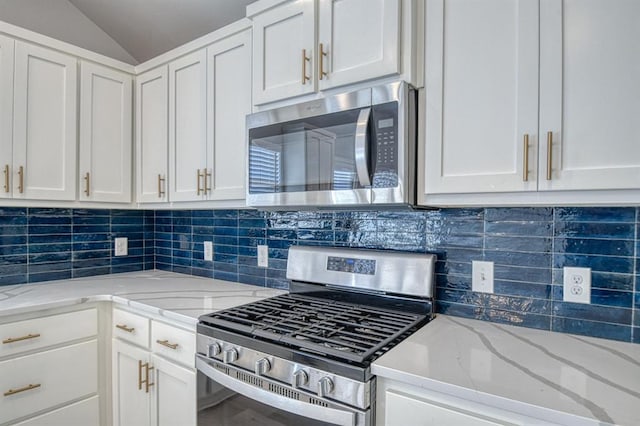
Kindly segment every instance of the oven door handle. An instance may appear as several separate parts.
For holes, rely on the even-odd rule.
[[[365,187],[370,186],[371,182],[369,168],[367,142],[367,136],[369,124],[369,120],[371,112],[371,108],[365,108],[360,111],[357,121],[354,150],[356,170],[360,184]]]
[[[217,370],[209,364],[204,356],[196,354],[196,368],[201,372],[221,385],[254,400],[270,406],[307,417],[317,419],[321,419],[326,422],[338,425],[346,425],[353,426],[355,423],[355,413],[347,411],[326,407],[319,406],[283,397],[253,386],[232,378]]]

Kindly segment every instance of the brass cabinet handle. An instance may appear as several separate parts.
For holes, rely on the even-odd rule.
[[[24,167],[20,165],[18,173],[19,177],[19,184],[18,189],[21,194],[24,192]]]
[[[147,363],[145,363],[146,370],[145,386],[145,393],[149,393],[149,388],[154,385],[154,383],[150,382],[149,373],[151,372],[149,371],[154,369],[154,367],[149,365],[148,361]]]
[[[120,329],[126,332],[130,333],[134,332],[135,328],[133,327],[127,327],[127,325],[126,324],[120,325],[121,324],[116,324],[116,328]]]
[[[200,169],[197,169],[197,195],[199,195],[203,192],[204,192],[202,188],[201,189],[201,184],[200,180],[203,176],[204,178],[204,174],[201,174]]]
[[[21,388],[15,389],[9,389],[8,391],[4,392],[4,397],[8,396],[31,390],[41,387],[41,384],[30,384],[26,386]]]
[[[158,174],[158,197],[161,198],[165,195],[164,186],[164,184],[166,180],[167,179],[163,178],[161,174]]]
[[[323,80],[323,77],[328,77],[328,72],[324,72],[324,59],[327,55],[327,52],[324,51],[324,47],[323,43],[320,43],[319,46],[318,58],[319,62],[319,80]]]
[[[9,174],[10,170],[9,169],[9,165],[7,164],[4,169],[4,188],[6,193],[10,192],[9,183]]]
[[[142,388],[143,381],[142,378],[142,372],[143,364],[141,360],[139,360],[138,365],[138,390],[141,390]]]
[[[209,169],[205,169],[204,182],[204,190],[205,194],[210,193],[212,188],[211,187],[209,184],[211,183],[212,172],[209,172]]]
[[[178,348],[179,344],[177,343],[172,344],[167,340],[157,340],[156,342],[159,344],[169,348],[175,350]]]
[[[8,338],[3,340],[2,343],[4,344],[8,344],[21,341],[37,338],[41,336],[39,333],[33,334],[29,333],[31,334],[29,334],[25,336],[14,338]]]
[[[87,172],[84,177],[85,183],[85,188],[84,192],[88,198],[90,195],[90,174],[91,173]]]
[[[307,76],[307,62],[310,62],[311,58],[307,56],[306,51],[306,49],[302,49],[302,76],[301,81],[302,79],[301,85],[305,85],[307,81],[311,79],[311,77]]]
[[[529,134],[524,134],[523,143],[523,181],[527,183],[529,176]]]
[[[547,131],[547,169],[546,180],[552,180],[552,156],[553,136],[553,132],[549,131],[548,133]]]

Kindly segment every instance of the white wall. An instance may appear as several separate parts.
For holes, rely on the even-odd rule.
[[[136,60],[107,34],[83,14],[74,6],[66,0],[0,0],[0,20],[49,36],[133,65],[139,64]]]

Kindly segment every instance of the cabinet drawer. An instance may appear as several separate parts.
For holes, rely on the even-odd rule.
[[[152,321],[152,338],[151,345],[153,352],[191,367],[194,367],[195,357],[195,333],[181,329],[156,321]]]
[[[117,309],[113,309],[113,336],[147,348],[149,347],[149,319],[129,312]]]
[[[98,395],[90,398],[61,408],[30,419],[23,421],[14,425],[16,426],[50,426],[54,425],[77,426],[99,426],[99,400]]]
[[[0,363],[1,390],[0,405],[0,424],[42,410],[76,399],[97,393],[97,340],[91,341],[11,359]]]
[[[91,337],[97,335],[97,313],[96,308],[86,310],[37,318],[0,325],[0,337],[2,341],[0,348],[0,358],[28,351],[79,339]]]

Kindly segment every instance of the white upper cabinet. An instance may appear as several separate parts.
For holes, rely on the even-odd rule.
[[[254,40],[253,55],[253,103],[258,105],[331,88],[401,73],[401,0],[316,0],[303,0],[282,2],[273,7],[273,1],[258,3],[249,6],[248,13],[253,21]],[[413,7],[406,2],[408,8]]]
[[[425,111],[421,128],[424,138],[419,146],[420,204],[444,204],[605,203],[629,203],[635,195],[602,191],[640,189],[640,28],[640,2],[633,0],[484,0],[426,0]]]
[[[13,123],[13,90],[14,56],[14,40],[6,37],[0,36],[0,162],[2,185],[0,185],[0,198],[12,197],[12,151],[13,137],[12,133]]]
[[[15,66],[13,140],[13,196],[20,198],[54,200],[76,200],[76,183],[77,157],[76,153],[77,133],[77,61],[74,57],[44,48],[18,41],[15,45]]]
[[[540,132],[541,174],[538,188],[546,190],[617,189],[640,188],[640,2],[636,0],[540,0],[541,41],[540,46]],[[547,177],[547,161],[552,169]],[[548,142],[548,131],[552,136]]]
[[[211,190],[207,195],[210,200],[232,200],[245,198],[245,147],[246,143],[245,118],[251,111],[251,28],[215,43],[207,48],[207,102],[208,106],[207,115],[208,125],[207,130],[208,146],[212,147],[212,152],[208,157],[211,164],[212,172],[208,186]]]
[[[254,48],[253,53],[254,68],[253,79],[253,95],[255,104],[262,104],[277,100],[314,92],[316,88],[315,71],[315,0],[299,0],[284,4],[253,17]]]
[[[190,201],[204,199],[210,184],[211,171],[208,167],[208,154],[212,150],[207,146],[206,129],[207,122],[206,113],[206,86],[207,82],[206,49],[202,49],[169,63],[169,159],[170,163],[169,172],[170,201]]]
[[[500,191],[515,191],[536,190],[536,159],[538,67],[538,0],[428,0],[426,6],[426,171],[426,192],[430,194]],[[523,168],[528,155],[528,177]],[[528,138],[528,152],[524,147]]]
[[[168,200],[167,191],[168,148],[168,66],[162,66],[138,76],[136,80],[136,166],[137,202],[163,202]]]
[[[400,0],[319,0],[318,34],[319,40],[316,54],[318,70],[319,89],[324,90],[329,88],[389,75],[400,73]]]
[[[128,74],[82,60],[81,64],[80,109],[80,146],[79,175],[80,200],[111,202],[131,202],[132,152],[132,77]]]

